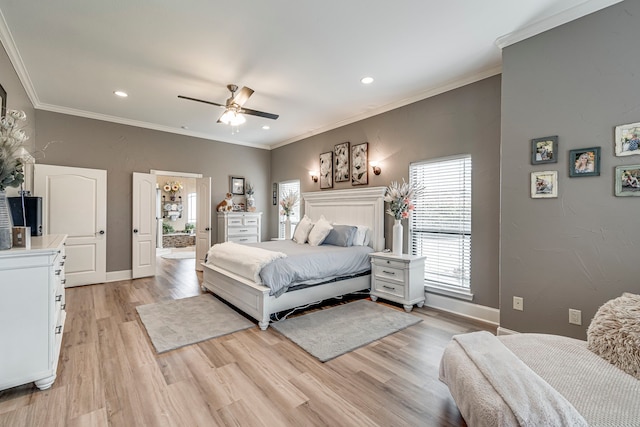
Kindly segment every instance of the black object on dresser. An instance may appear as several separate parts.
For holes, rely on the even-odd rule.
[[[26,219],[26,224],[23,223],[23,210],[22,197],[18,196],[19,197],[8,197],[14,227],[15,226],[27,226],[31,228],[31,236],[42,236],[42,197],[28,196],[24,196],[24,211]]]

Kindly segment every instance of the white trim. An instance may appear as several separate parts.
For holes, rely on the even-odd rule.
[[[431,284],[425,282],[425,291],[432,293],[460,299],[468,301],[473,301],[473,295],[469,289],[458,286],[450,286]]]
[[[117,271],[107,272],[106,274],[106,278],[105,283],[126,280],[132,280],[132,270],[123,270],[121,271]]]
[[[508,34],[501,36],[494,43],[501,49],[549,30],[605,8],[621,2],[623,0],[588,0],[588,1],[565,10],[543,20],[535,22],[523,28]]]
[[[475,304],[431,293],[426,293],[426,297],[425,306],[448,312],[467,318],[480,321],[498,326],[499,324],[499,310],[495,308]]]
[[[202,178],[203,176],[202,174],[196,173],[179,172],[167,171],[155,170],[151,169],[149,173],[154,175],[173,176],[178,176],[188,178]]]
[[[500,336],[507,335],[511,335],[520,334],[519,332],[505,328],[499,326],[497,330],[497,335]]]

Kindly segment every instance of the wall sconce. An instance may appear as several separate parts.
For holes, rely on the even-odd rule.
[[[310,174],[311,179],[314,183],[318,182],[318,172],[316,171],[309,171],[309,176]]]
[[[381,171],[381,168],[378,166],[378,162],[374,161],[369,162],[369,163],[372,168],[374,174],[376,175],[380,175]]]

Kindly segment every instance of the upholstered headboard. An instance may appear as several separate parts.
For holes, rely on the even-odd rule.
[[[384,227],[384,201],[385,187],[364,187],[356,189],[333,190],[302,193],[302,197],[304,201],[304,212],[314,223],[323,215],[329,221],[339,224],[352,225],[363,225],[369,227],[372,232],[370,245],[377,251],[381,251],[385,248]]]

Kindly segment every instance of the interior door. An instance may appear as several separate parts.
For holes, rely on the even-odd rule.
[[[137,278],[151,276],[155,275],[156,265],[156,237],[157,233],[156,218],[156,175],[133,172],[132,207],[132,278]]]
[[[43,233],[48,234],[67,234],[65,274],[66,278],[66,287],[100,283],[106,281],[106,239],[107,171],[103,170],[36,164],[34,168],[34,195],[43,197]]]
[[[211,177],[196,178],[196,201],[197,207],[196,236],[196,259],[195,268],[199,271],[204,270],[200,263],[203,263],[207,252],[211,245]]]

